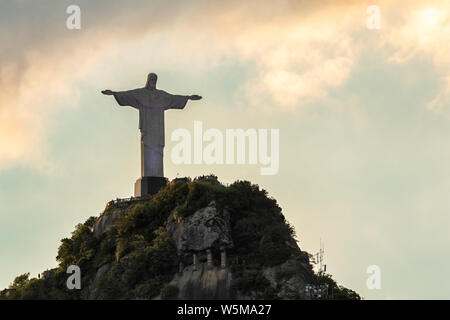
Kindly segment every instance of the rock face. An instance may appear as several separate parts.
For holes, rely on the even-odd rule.
[[[197,211],[188,217],[178,220],[171,214],[164,225],[176,245],[178,258],[180,262],[179,271],[168,284],[178,288],[178,299],[256,299],[261,298],[256,293],[245,295],[239,292],[233,292],[232,285],[233,276],[227,256],[227,249],[233,248],[233,240],[231,236],[230,219],[229,213],[226,209],[218,210],[213,200],[208,206]],[[291,258],[279,265],[263,268],[262,272],[265,278],[270,282],[270,286],[276,290],[279,299],[305,299],[305,285],[313,281],[313,275],[307,255],[301,252],[293,238],[285,245],[297,249],[298,254],[294,254]],[[102,215],[97,221],[94,228],[94,233],[97,238],[112,226],[120,215],[130,208],[124,204],[111,206],[107,215]],[[113,263],[103,265],[98,271],[94,280],[84,294],[85,299],[101,299],[101,291],[98,287],[98,283],[101,278],[111,267]]]
[[[119,216],[124,213],[132,207],[134,203],[132,202],[115,203],[112,200],[106,207],[107,214],[101,215],[97,220],[94,227],[94,235],[97,239],[102,234],[107,231],[112,227]]]
[[[110,214],[100,216],[96,223],[94,227],[94,236],[97,238],[102,234],[107,231],[112,227],[114,223],[120,215],[120,211],[115,211]]]
[[[100,281],[105,274],[110,270],[113,264],[114,263],[107,263],[102,266],[98,269],[94,279],[87,289],[82,292],[82,299],[93,300],[98,299],[102,297],[102,291],[99,286]]]
[[[166,223],[166,227],[175,243],[180,261],[179,272],[169,284],[179,288],[179,299],[229,299],[230,297],[232,276],[226,260],[226,249],[233,248],[233,243],[230,231],[230,217],[227,210],[218,210],[214,201],[206,207],[197,211],[193,215],[178,221],[171,215]]]
[[[313,282],[312,275],[307,264],[310,263],[301,256],[297,256],[290,259],[280,265],[263,269],[263,275],[270,281],[272,288],[278,288],[278,297],[285,300],[306,299],[305,286]]]
[[[230,220],[229,213],[225,210],[219,212],[214,201],[206,207],[197,211],[192,215],[179,222],[171,215],[166,224],[166,228],[171,234],[176,245],[178,254],[183,254],[199,252],[209,249],[231,248],[233,244],[230,233]]]
[[[215,266],[209,268],[206,263],[201,263],[195,267],[192,265],[185,267],[180,273],[176,274],[172,281],[168,284],[175,286],[179,289],[178,299],[197,299],[201,300],[222,299],[232,299],[231,291],[232,275],[229,267],[223,268]]]

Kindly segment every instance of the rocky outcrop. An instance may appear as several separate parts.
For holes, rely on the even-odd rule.
[[[208,206],[197,211],[192,215],[178,222],[172,215],[166,223],[166,227],[175,242],[178,254],[181,260],[179,272],[169,284],[177,287],[179,291],[178,299],[229,299],[233,297],[240,299],[258,299],[258,295],[244,295],[238,292],[232,294],[232,271],[226,260],[226,249],[234,247],[230,232],[230,216],[226,209],[219,211],[216,207],[215,202],[211,202]],[[263,268],[263,274],[269,281],[271,286],[277,290],[279,299],[300,299],[305,298],[305,285],[313,281],[313,274],[310,267],[308,258],[302,254],[293,238],[286,246],[294,247],[298,253],[284,263],[273,267]]]
[[[219,210],[213,200],[207,207],[198,210],[190,216],[178,219],[172,213],[164,224],[175,244],[179,262],[179,271],[168,284],[178,288],[178,299],[261,299],[258,293],[244,295],[239,292],[233,292],[232,285],[232,271],[227,256],[227,250],[233,248],[233,240],[231,236],[230,215],[226,209]],[[313,281],[313,275],[307,255],[301,252],[294,239],[285,245],[295,248],[297,253],[282,264],[262,269],[262,274],[270,282],[270,286],[277,290],[277,296],[281,299],[305,299],[305,285]],[[107,213],[97,219],[94,229],[94,235],[98,237],[111,228],[119,216],[128,210],[135,204],[110,205],[107,209]],[[111,268],[113,262],[104,265],[98,270],[92,283],[83,295],[85,299],[101,299],[102,292],[99,288],[99,281]]]
[[[226,250],[233,247],[233,242],[231,236],[229,211],[225,210],[218,210],[214,201],[206,207],[196,211],[194,214],[185,218],[178,220],[171,214],[166,223],[166,229],[171,235],[177,249],[177,253],[180,261],[179,272],[169,284],[175,286],[179,289],[179,299],[229,299],[231,296],[231,272],[226,260]]]
[[[208,267],[207,263],[201,263],[195,267],[192,265],[185,267],[180,273],[176,274],[172,281],[169,284],[178,288],[179,292],[177,299],[197,299],[201,300],[224,299],[232,299],[232,290],[231,286],[232,282],[232,275],[230,267],[223,268],[216,266]]]
[[[278,289],[277,296],[281,299],[287,300],[302,299],[306,299],[305,286],[313,282],[312,272],[309,266],[309,262],[300,255],[292,258],[283,263],[283,264],[263,269],[263,275],[269,280],[272,287]]]
[[[102,290],[101,290],[99,285],[102,278],[111,268],[113,264],[112,262],[110,263],[105,264],[98,269],[93,281],[91,283],[86,289],[81,292],[82,299],[91,300],[100,299],[102,296]]]
[[[135,201],[121,202],[110,201],[107,205],[104,212],[97,220],[94,227],[94,235],[97,239],[100,235],[109,230],[114,224],[118,217],[125,213],[135,205]]]
[[[206,207],[197,211],[193,214],[179,221],[172,215],[167,220],[166,227],[174,241],[179,255],[203,251],[209,249],[231,248],[233,245],[230,232],[230,218],[227,210],[218,211],[214,200]]]
[[[332,298],[360,299],[356,292],[340,286],[328,275],[316,276],[309,261],[309,255],[298,247],[293,229],[286,220],[276,200],[268,197],[267,192],[247,181],[238,181],[228,186],[221,184],[217,180],[207,176],[196,179],[176,179],[154,197],[117,199],[108,203],[104,211],[98,218],[90,217],[82,224],[78,224],[71,237],[63,239],[58,250],[59,268],[46,271],[29,285],[25,275],[19,277],[22,286],[0,291],[0,298],[53,299],[245,299],[313,299],[327,297],[325,289],[332,293]],[[64,269],[75,264],[82,269],[82,290],[68,290],[66,280],[69,276]],[[331,286],[322,288],[325,282]]]

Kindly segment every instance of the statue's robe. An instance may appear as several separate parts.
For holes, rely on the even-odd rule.
[[[157,89],[139,88],[139,89],[117,92],[113,95],[120,106],[130,106],[139,110],[139,128],[141,132],[141,177],[149,176],[163,177],[163,149],[165,144],[164,111],[170,109],[183,109],[188,101],[188,96],[170,94],[162,90]]]

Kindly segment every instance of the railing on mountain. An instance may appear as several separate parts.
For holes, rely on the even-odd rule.
[[[123,204],[123,205],[127,205],[133,202],[135,202],[145,200],[149,198],[151,198],[147,196],[143,196],[145,197],[137,197],[121,198],[117,198],[112,200],[107,203],[107,208],[111,206],[117,206]]]

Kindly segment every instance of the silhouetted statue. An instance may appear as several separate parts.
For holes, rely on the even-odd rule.
[[[188,100],[199,100],[203,97],[196,95],[185,96],[183,95],[173,95],[156,88],[157,76],[154,72],[148,75],[146,87],[132,90],[115,92],[110,90],[105,90],[101,92],[106,95],[113,95],[120,106],[130,106],[139,110],[139,128],[141,132],[141,178],[138,182],[145,177],[164,177],[163,168],[163,151],[165,143],[164,124],[164,111],[170,109],[183,109]],[[144,192],[139,188],[140,191],[135,191],[136,196],[144,195],[148,192]]]

